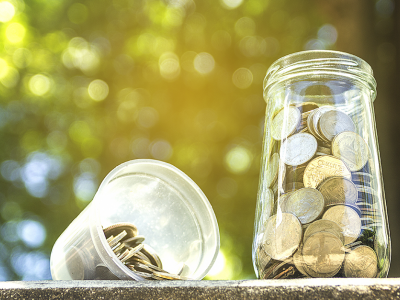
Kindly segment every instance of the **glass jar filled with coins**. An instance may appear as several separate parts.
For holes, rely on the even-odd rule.
[[[364,60],[352,55],[334,51],[304,51],[281,58],[270,67],[264,82],[264,98],[267,103],[262,162],[256,211],[253,247],[253,263],[258,278],[265,279],[314,277],[320,278],[335,277],[387,277],[390,263],[390,242],[373,107],[376,91],[376,85],[371,67]]]

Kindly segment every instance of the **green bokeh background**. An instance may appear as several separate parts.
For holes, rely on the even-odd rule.
[[[262,97],[262,82],[269,65],[278,58],[294,52],[312,49],[330,49],[344,51],[360,56],[372,65],[378,82],[377,121],[381,147],[389,210],[396,211],[395,170],[392,161],[397,122],[387,108],[393,103],[396,76],[397,30],[395,18],[398,9],[392,0],[367,1],[239,0],[196,1],[192,0],[85,0],[81,1],[59,0],[7,0],[0,3],[0,280],[35,280],[50,279],[49,260],[52,247],[59,235],[90,201],[105,175],[122,162],[139,158],[149,158],[165,161],[179,168],[194,180],[207,196],[216,213],[221,232],[221,250],[225,263],[219,273],[214,272],[205,279],[255,279],[251,256],[254,216],[259,174],[265,103]],[[397,223],[392,223],[393,248],[397,250],[396,233]],[[400,273],[394,266],[391,275]],[[398,258],[394,250],[393,261]]]

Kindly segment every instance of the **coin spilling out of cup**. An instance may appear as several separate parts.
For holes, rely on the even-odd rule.
[[[290,106],[279,110],[272,121],[271,136],[278,145],[272,150],[267,158],[269,162],[265,176],[269,195],[264,206],[272,208],[268,210],[268,215],[262,216],[263,221],[258,229],[262,237],[255,251],[256,263],[260,278],[341,277],[376,277],[379,271],[378,259],[370,238],[382,224],[381,217],[376,205],[378,193],[374,189],[374,180],[370,165],[371,154],[368,145],[356,131],[356,126],[348,114],[330,106],[319,106],[308,101],[306,105]]]
[[[151,280],[188,280],[190,279],[184,276],[188,271],[188,267],[183,262],[178,274],[173,274],[164,270],[160,257],[157,254],[151,247],[144,243],[145,237],[138,234],[138,229],[133,223],[117,223],[103,229],[107,242],[113,252],[121,262],[133,272],[144,279]],[[104,279],[105,266],[101,265],[96,267],[96,273],[99,273],[99,277]]]

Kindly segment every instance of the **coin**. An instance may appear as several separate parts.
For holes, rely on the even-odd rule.
[[[134,224],[130,223],[124,222],[122,223],[117,223],[110,226],[106,227],[103,231],[107,238],[112,235],[115,236],[122,232],[124,229],[127,233],[127,237],[133,237],[137,235],[138,235],[138,231],[137,227]]]
[[[361,211],[360,207],[356,204],[352,205],[353,204],[346,204],[346,206],[350,207],[355,210],[360,217],[361,217]]]
[[[143,243],[145,239],[145,237],[141,235],[140,235],[127,239],[125,239],[124,242],[125,244],[130,246],[133,247],[136,245]]]
[[[330,177],[324,181],[319,185],[318,189],[322,194],[325,200],[326,205],[339,204],[343,204],[347,203],[351,204],[355,204],[358,198],[358,192],[356,187],[352,181],[343,177]]]
[[[268,162],[267,169],[265,174],[266,178],[265,179],[265,183],[267,187],[271,187],[276,180],[277,180],[279,167],[279,155],[278,153],[274,153],[270,158]]]
[[[345,245],[355,241],[359,237],[361,230],[361,220],[357,212],[352,208],[348,206],[344,205],[335,205],[337,206],[330,207],[323,215],[322,219],[334,221],[336,223],[341,227],[344,237]]]
[[[305,163],[311,159],[314,155],[317,149],[317,142],[314,136],[308,133],[299,133],[291,136],[284,141],[281,146],[280,155],[282,159],[287,165],[296,166],[301,165]]]
[[[322,156],[315,158],[309,162],[305,170],[303,177],[304,186],[306,187],[317,188],[319,184],[323,182],[327,178],[340,176],[349,179],[351,178],[351,174],[344,163],[336,157],[330,156]]]
[[[289,106],[280,110],[277,114],[272,121],[271,128],[271,133],[272,137],[276,140],[283,140],[295,131],[301,119],[301,114],[298,108],[293,106]]]
[[[298,249],[293,255],[293,262],[298,271],[302,274],[308,277],[309,276],[308,274],[305,270],[304,265],[305,265],[302,254],[302,245],[300,245]]]
[[[344,271],[346,277],[371,278],[376,277],[378,270],[378,261],[377,256],[374,250],[367,246],[363,245],[355,248],[348,254],[346,256],[344,264]]]
[[[145,256],[149,258],[150,262],[154,265],[158,266],[159,268],[163,268],[161,260],[154,250],[149,246],[146,244],[141,251]]]
[[[300,221],[293,214],[287,213],[282,213],[273,216],[269,218],[266,224],[264,234],[263,241],[263,245],[266,252],[270,257],[276,260],[282,260],[291,256],[297,248],[301,240],[302,234],[302,229]]]
[[[322,106],[315,110],[311,117],[310,115],[309,118],[311,120],[307,120],[308,127],[312,129],[309,130],[320,140],[323,140],[322,134],[318,131],[318,124],[321,117],[324,113],[329,111],[336,110],[331,106]]]
[[[313,118],[314,114],[319,110],[317,109],[315,110],[314,110],[308,115],[307,120],[307,125],[308,131],[312,134],[317,138],[319,138],[316,133],[315,130],[314,126],[313,125]]]
[[[320,216],[324,208],[324,199],[322,195],[318,190],[311,188],[303,188],[294,192],[285,202],[284,212],[291,213],[295,215],[299,219],[302,224],[306,224],[311,222]]]
[[[278,198],[278,209],[280,209],[282,211],[286,210],[285,209],[285,203],[286,201],[290,196],[293,192],[287,192],[289,193],[281,194]]]
[[[332,144],[332,154],[345,162],[350,171],[354,172],[359,170],[363,168],[369,159],[370,155],[369,147],[361,136],[354,132],[350,132],[346,131],[341,133],[334,137]]]
[[[274,195],[271,189],[267,189],[265,193],[265,195],[261,201],[262,206],[261,209],[261,224],[264,224],[272,214],[272,213],[274,206]]]
[[[268,264],[272,259],[265,251],[265,250],[262,244],[257,248],[256,253],[256,261],[258,265],[258,269],[261,270],[263,270]]]
[[[158,280],[162,279],[173,280],[178,280],[182,278],[178,275],[172,274],[165,272],[153,272],[152,276],[153,278]]]
[[[304,243],[302,251],[304,261],[309,268],[316,273],[321,277],[328,277],[327,274],[331,277],[333,272],[337,272],[335,274],[340,270],[342,264],[345,257],[345,254],[342,242],[336,235],[329,232],[317,232],[310,236]]]
[[[304,233],[303,240],[304,241],[305,241],[312,235],[317,232],[328,232],[333,234],[337,236],[342,242],[343,243],[344,242],[344,238],[341,227],[336,223],[332,221],[328,220],[326,220],[320,219],[322,220],[317,220],[309,224],[307,228]]]
[[[355,132],[355,126],[353,122],[350,117],[346,114],[338,110],[332,110],[324,113],[321,116],[318,123],[320,131],[323,137],[330,141],[337,135],[342,132],[346,131],[350,131]]]

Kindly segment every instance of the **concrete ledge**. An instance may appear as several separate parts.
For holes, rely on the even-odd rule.
[[[327,279],[268,280],[213,281],[145,281],[141,282],[127,281],[43,281],[21,282],[13,281],[0,283],[0,299],[137,299],[257,299],[366,299],[398,299],[400,295],[400,278],[386,279],[356,279],[332,278]]]

